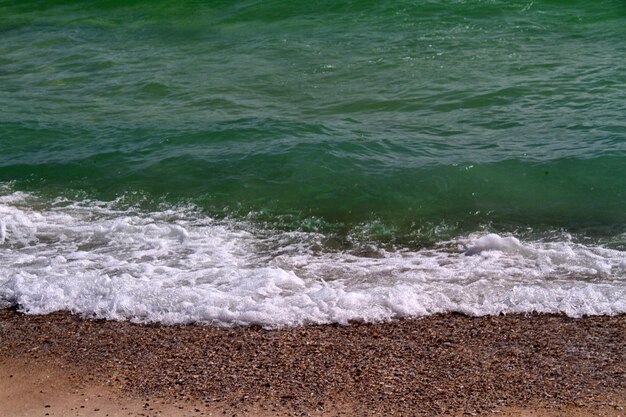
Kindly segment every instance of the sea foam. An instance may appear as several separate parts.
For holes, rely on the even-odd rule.
[[[258,324],[269,327],[362,320],[371,321],[455,311],[475,315],[521,312],[559,312],[574,316],[626,313],[626,252],[578,243],[566,238],[553,242],[521,241],[514,237],[480,233],[460,237],[432,248],[417,250],[387,250],[377,247],[375,257],[345,251],[318,251],[324,236],[316,233],[259,231],[241,222],[212,220],[192,208],[172,208],[150,213],[127,209],[116,209],[114,203],[58,201],[44,208],[32,203],[33,195],[15,192],[0,197],[0,306],[17,305],[23,312],[41,314],[65,309],[88,316],[144,322],[183,323],[196,322],[230,325]]]

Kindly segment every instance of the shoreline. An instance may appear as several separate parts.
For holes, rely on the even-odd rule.
[[[25,390],[34,389],[47,372],[56,381],[64,380],[54,395],[83,389],[83,395],[103,391],[102,415],[261,415],[492,415],[556,415],[566,409],[568,415],[625,415],[626,397],[626,315],[571,318],[561,315],[541,314],[471,317],[454,313],[376,323],[353,323],[349,325],[319,325],[271,330],[254,327],[223,328],[204,325],[160,325],[85,319],[64,312],[38,316],[27,315],[0,309],[0,376],[12,371],[11,386],[20,386],[15,381],[26,381]],[[51,404],[39,414],[19,415],[57,415]],[[122,404],[118,409],[104,409],[110,402]],[[0,400],[0,415],[9,402]],[[66,415],[81,416],[79,407]]]

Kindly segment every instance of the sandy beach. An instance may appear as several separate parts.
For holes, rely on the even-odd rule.
[[[373,324],[329,325],[269,330],[256,327],[224,328],[198,325],[174,326],[83,319],[65,312],[36,317],[7,310],[0,311],[0,415],[40,416],[127,415],[433,415],[598,415],[623,416],[626,403],[626,316],[573,318],[557,315],[512,315],[492,317],[473,317],[451,314]]]

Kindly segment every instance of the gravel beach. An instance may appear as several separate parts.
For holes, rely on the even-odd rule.
[[[41,316],[24,315],[11,310],[1,310],[0,315],[0,366],[18,363],[39,364],[63,370],[74,384],[85,386],[94,381],[128,397],[158,399],[163,402],[193,404],[189,415],[200,415],[218,410],[229,415],[468,415],[488,414],[509,407],[583,407],[587,410],[614,410],[613,415],[620,415],[626,402],[626,316],[600,316],[575,319],[560,315],[517,315],[474,317],[450,314],[380,323],[352,323],[348,325],[318,325],[270,330],[257,327],[224,328],[202,325],[182,325],[170,326],[86,319],[67,313],[57,313]]]

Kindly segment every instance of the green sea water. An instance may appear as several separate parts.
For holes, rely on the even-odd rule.
[[[601,240],[626,233],[626,3],[622,1],[485,1],[160,1],[0,1],[0,182],[12,192],[30,192],[49,202],[61,196],[72,201],[117,201],[151,211],[166,205],[192,204],[213,218],[243,219],[278,231],[317,231],[345,239],[375,240],[413,247],[480,230],[513,233],[569,232]]]
[[[0,1],[0,308],[12,307],[31,314],[68,310],[88,316],[146,322],[281,326],[409,317],[454,311],[472,315],[541,312],[579,316],[626,313],[626,4],[623,0],[311,1]]]

